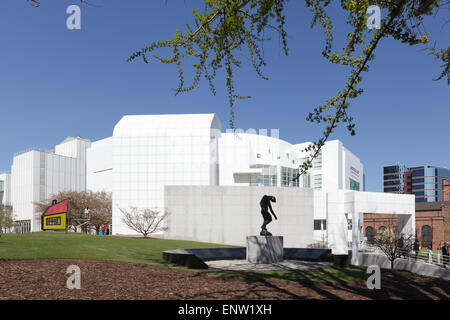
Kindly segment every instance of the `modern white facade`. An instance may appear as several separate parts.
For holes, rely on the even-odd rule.
[[[121,209],[126,211],[129,207],[148,208],[164,211],[164,185],[219,185],[217,151],[222,125],[215,114],[201,114],[199,115],[168,115],[124,116],[114,128],[113,137],[113,224],[112,229],[114,233],[130,233],[129,229],[123,224]]]
[[[36,212],[33,204],[47,199],[61,191],[81,191],[86,190],[86,149],[90,147],[91,141],[77,137],[69,137],[56,146],[54,151],[47,151],[31,150],[21,153],[15,155],[11,169],[11,203],[17,222],[22,225],[20,230],[36,231],[40,231],[40,224],[39,217],[42,212]]]
[[[10,195],[11,191],[10,182],[11,174],[9,173],[0,173],[0,204],[7,205],[9,205],[11,200],[10,199]]]
[[[343,146],[342,141],[336,140],[326,142],[318,156],[313,161],[313,166],[306,175],[301,175],[297,180],[299,166],[308,159],[308,154],[303,151],[311,142],[293,145],[285,141],[268,136],[244,133],[223,133],[219,141],[220,185],[227,186],[262,186],[311,188],[318,191],[348,190],[363,191],[364,186],[363,171],[363,165],[356,156]],[[328,243],[328,237],[325,211],[318,209],[313,212],[315,222],[313,236],[315,242]],[[317,196],[315,202],[316,209],[324,206]],[[352,231],[349,227],[348,242],[352,240]]]
[[[273,137],[244,133],[223,133],[220,121],[215,114],[195,114],[193,115],[162,115],[124,116],[115,127],[113,137],[94,142],[88,152],[88,189],[112,191],[113,197],[113,232],[120,234],[135,233],[122,223],[122,211],[134,207],[164,210],[164,187],[172,185],[215,186],[245,186],[249,187],[264,186],[313,187],[318,190],[335,190],[341,188],[350,188],[349,178],[351,167],[355,168],[361,174],[356,178],[358,187],[363,185],[362,173],[363,167],[360,161],[337,140],[326,143],[323,149],[323,155],[314,162],[314,167],[307,177],[302,177],[297,181],[292,180],[298,173],[298,167],[308,156],[301,151],[308,144],[294,145]],[[323,236],[324,231],[314,232],[317,239]],[[323,183],[312,185],[312,181],[316,181],[318,176]]]
[[[309,154],[303,151],[311,142],[293,145],[277,138],[260,135],[244,133],[223,133],[219,141],[220,185],[261,186],[289,186],[311,188],[324,191],[342,189],[363,191],[363,165],[357,157],[344,147],[341,141],[335,140],[326,142],[320,153],[313,162],[313,166],[306,175],[300,176],[298,180],[292,179],[298,175],[300,165],[308,159]]]
[[[55,151],[47,152],[33,150],[16,155],[13,160],[10,183],[11,201],[18,220],[31,222],[30,231],[40,230],[33,203],[47,199],[59,191],[71,190],[78,191],[87,190],[112,192],[113,204],[113,222],[112,229],[114,234],[131,234],[135,233],[123,224],[121,209],[126,210],[130,207],[165,209],[165,186],[228,186],[243,187],[256,191],[264,187],[273,187],[291,189],[314,190],[312,220],[307,224],[314,241],[328,241],[330,234],[327,230],[328,217],[325,203],[318,194],[339,190],[364,190],[363,166],[359,159],[337,140],[326,142],[309,173],[295,180],[299,167],[308,155],[301,151],[311,143],[292,144],[277,138],[259,134],[223,132],[221,122],[215,114],[174,114],[169,115],[149,115],[125,116],[115,125],[112,137],[92,142],[86,139],[70,137],[55,147]],[[352,233],[349,229],[348,240],[352,240]],[[315,230],[314,225],[320,225],[319,230]]]
[[[87,151],[87,175],[86,180],[88,190],[96,191],[104,191],[111,192],[113,180],[112,172],[113,168],[113,137],[109,137],[98,141],[92,142],[91,147]]]
[[[165,236],[172,239],[179,239],[246,246],[246,236],[259,234],[263,220],[260,211],[259,202],[263,195],[268,194],[277,197],[277,202],[272,205],[279,218],[267,226],[272,234],[284,236],[284,247],[306,247],[315,242],[313,230],[313,219],[317,216],[325,217],[328,225],[326,231],[329,245],[333,254],[346,255],[352,249],[352,264],[358,264],[358,250],[363,238],[363,221],[364,213],[397,214],[401,232],[410,235],[415,235],[415,195],[402,195],[344,190],[324,191],[314,190],[310,188],[256,187],[226,186],[165,186],[165,205],[170,214],[168,221],[168,230]],[[346,216],[352,218],[351,231],[352,236],[349,240],[348,223]],[[348,247],[351,241],[352,247]]]

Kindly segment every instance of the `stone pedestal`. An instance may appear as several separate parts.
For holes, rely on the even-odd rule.
[[[283,261],[283,236],[247,236],[246,254],[248,262],[258,264],[266,264],[275,263]]]

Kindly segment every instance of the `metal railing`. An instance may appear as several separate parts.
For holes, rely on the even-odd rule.
[[[402,258],[412,259],[426,263],[431,264],[437,265],[443,267],[450,264],[450,255],[443,255],[442,252],[424,251],[417,251],[406,249],[399,249],[399,253]]]
[[[442,267],[450,266],[450,255],[444,256],[442,252],[424,251],[418,251],[412,250],[408,248],[402,248],[397,250],[400,252],[398,254],[399,258],[402,258],[435,265]],[[380,248],[373,244],[362,242],[360,252],[367,252],[379,254],[385,255]]]

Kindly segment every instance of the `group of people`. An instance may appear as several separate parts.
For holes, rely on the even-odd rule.
[[[447,264],[449,264],[450,260],[450,258],[449,249],[446,242],[444,242],[442,247],[441,248],[442,256],[441,260],[444,267],[445,269]],[[400,251],[400,255],[407,255],[408,250],[408,246],[404,246],[404,239],[402,234],[398,240],[398,247]],[[416,239],[413,245],[413,249],[415,253],[415,258],[417,259],[420,249],[419,241]],[[432,250],[432,246],[430,245],[427,249],[429,260],[430,261],[432,261],[432,256],[433,252]]]
[[[441,248],[441,253],[442,253],[441,257],[441,261],[444,267],[445,268],[446,268],[450,261],[450,258],[449,249],[446,242],[444,242],[442,247]],[[429,261],[432,261],[432,256],[433,252],[432,247],[431,245],[427,248],[428,252]]]
[[[105,226],[107,225],[102,224],[99,231],[99,235],[109,235],[110,233],[109,227]]]

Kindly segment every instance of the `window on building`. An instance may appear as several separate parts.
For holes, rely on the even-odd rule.
[[[423,167],[421,168],[411,168],[412,172],[412,176],[414,180],[414,177],[423,177],[425,172],[424,168]]]
[[[372,227],[368,226],[365,231],[366,236],[367,240],[367,243],[371,244],[374,243],[374,229]]]
[[[401,191],[400,187],[385,187],[384,190],[384,192],[396,192]]]
[[[314,230],[323,230],[320,228],[322,228],[321,224],[321,220],[315,219],[314,222]]]
[[[326,230],[326,219],[315,219],[314,222],[314,230],[318,230],[316,231],[322,230]]]
[[[380,226],[378,230],[378,232],[380,232],[386,230],[386,227],[384,226]]]
[[[313,178],[313,188],[316,190],[322,190],[322,175],[320,174],[316,175],[314,175]]]
[[[300,184],[298,185],[303,188],[311,188],[311,175],[309,173],[305,173],[301,175],[298,180],[299,180]]]
[[[345,216],[347,221],[348,229],[348,230],[352,230],[352,219],[348,217],[350,216],[346,213]]]
[[[253,177],[250,178],[250,186],[277,186],[277,168],[276,166],[264,165],[253,165],[249,167],[252,168],[262,168],[262,174],[261,176]]]
[[[316,169],[322,169],[322,155],[321,150],[319,153],[313,161],[313,168]]]
[[[258,157],[256,158],[261,158],[261,154],[259,153],[258,152],[256,156]]]
[[[360,183],[350,178],[349,181],[350,179],[350,190],[360,191]]]
[[[395,172],[399,172],[400,170],[399,166],[395,165],[396,166],[388,166],[384,167],[384,174],[395,173]]]
[[[47,225],[61,225],[61,217],[53,217],[51,218],[47,218]]]
[[[395,179],[397,180],[402,178],[401,175],[397,174],[390,174],[388,175],[384,175],[384,180],[390,180]]]
[[[294,179],[298,176],[299,172],[299,169],[288,168],[286,167],[281,167],[281,186],[287,186],[298,187],[299,185],[299,179]]]
[[[432,246],[432,228],[428,225],[424,225],[421,230],[422,232],[422,247],[425,248]]]

